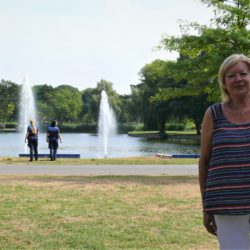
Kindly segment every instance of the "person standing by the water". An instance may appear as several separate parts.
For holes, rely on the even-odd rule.
[[[48,146],[50,151],[50,159],[51,161],[55,161],[57,156],[57,151],[59,144],[58,146],[58,141],[59,139],[62,144],[61,136],[60,135],[60,131],[58,127],[56,126],[57,124],[58,123],[54,120],[53,120],[50,125],[47,129],[47,136],[46,141],[48,142]]]
[[[28,146],[30,150],[30,160],[28,161],[33,161],[33,156],[35,156],[35,160],[38,160],[38,128],[34,120],[32,120],[31,119],[30,124],[27,128],[27,132],[25,138],[25,143],[26,143],[28,139]]]

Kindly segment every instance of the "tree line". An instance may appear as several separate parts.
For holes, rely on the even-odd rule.
[[[180,37],[164,35],[159,45],[159,49],[178,52],[179,56],[176,61],[157,60],[145,65],[139,72],[140,79],[138,84],[131,84],[131,94],[125,95],[119,95],[113,88],[113,84],[106,80],[100,80],[95,88],[88,88],[81,91],[69,85],[62,85],[55,87],[45,85],[37,85],[33,87],[40,122],[45,123],[55,118],[61,123],[74,123],[93,129],[97,126],[100,100],[102,90],[106,90],[111,105],[115,112],[118,123],[123,124],[130,123],[143,124],[143,130],[158,130],[164,133],[166,128],[166,123],[170,121],[177,122],[183,122],[190,120],[194,122],[197,133],[199,133],[203,115],[208,106],[215,102],[220,101],[220,91],[217,79],[219,66],[226,57],[234,53],[241,53],[250,56],[250,0],[232,0],[228,1],[218,0],[201,0],[201,2],[214,10],[214,16],[209,26],[192,23],[180,25],[181,33]],[[19,95],[21,86],[11,81],[1,80],[0,85],[0,122],[3,126],[8,121],[18,121]]]
[[[113,83],[102,79],[95,88],[88,88],[82,91],[81,91],[76,88],[69,85],[61,85],[57,87],[53,87],[46,84],[33,86],[33,90],[38,118],[40,124],[46,124],[55,119],[62,125],[69,124],[76,124],[88,130],[96,130],[98,121],[100,101],[101,99],[101,91],[106,90],[110,104],[114,110],[118,123],[128,123],[136,120],[136,115],[133,111],[134,109],[132,101],[129,95],[119,95],[113,88]],[[5,127],[7,122],[14,122],[18,124],[21,95],[21,91],[22,85],[20,85],[11,81],[7,81],[2,79],[0,83],[0,121],[1,127]]]

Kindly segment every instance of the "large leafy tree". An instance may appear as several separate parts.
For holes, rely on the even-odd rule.
[[[57,87],[56,87],[54,91],[53,106],[54,111],[55,109],[55,119],[56,119],[62,123],[63,122],[77,122],[79,119],[79,115],[82,109],[82,104],[81,93],[78,89],[68,85],[61,85]]]
[[[73,87],[69,85],[61,85],[55,88],[51,86],[45,85],[39,85],[34,87],[34,92],[35,92],[38,111],[39,116],[39,120],[44,123],[51,121],[53,119],[55,119],[62,123],[65,122],[78,122],[80,118],[79,118],[82,108],[82,104],[81,93],[78,89]]]
[[[96,88],[89,88],[87,89],[82,92],[82,98],[83,104],[82,115],[84,123],[96,123],[98,122],[99,110],[101,95],[102,90],[106,91],[108,97],[109,103],[113,109],[115,113],[117,118],[120,117],[121,111],[121,104],[122,106],[121,100],[119,96],[113,88],[113,83],[110,82],[103,79],[97,83],[97,84]]]
[[[132,95],[120,95],[120,99],[122,104],[121,107],[121,112],[119,118],[118,117],[119,122],[123,123],[130,122],[139,122],[140,120],[140,114],[136,111],[138,110],[136,105],[137,104],[133,102],[133,98]]]
[[[6,81],[2,79],[0,83],[0,118],[1,126],[4,127],[7,120],[7,119],[16,118],[17,120],[17,114],[19,99],[20,86],[19,86],[13,82],[10,81]]]
[[[175,113],[175,108],[172,104],[172,100],[162,100],[158,102],[152,102],[151,100],[154,95],[162,88],[173,87],[175,84],[174,80],[170,77],[168,69],[170,63],[162,60],[156,60],[151,63],[144,66],[140,72],[140,79],[141,83],[136,86],[133,86],[132,90],[133,94],[132,97],[135,94],[139,95],[140,98],[137,96],[135,100],[141,101],[141,104],[138,103],[138,112],[141,108],[142,112],[142,118],[144,125],[144,130],[158,130],[165,134],[165,124],[168,119]]]
[[[144,91],[142,86],[141,84],[139,85],[130,85],[132,94],[131,95],[132,102],[134,107],[133,109],[133,113],[134,113],[136,119],[134,120],[138,123],[141,123],[143,119],[143,106],[144,108],[143,101],[143,95]]]
[[[81,119],[83,123],[88,124],[95,124],[97,123],[99,108],[100,98],[95,88],[88,88],[82,91],[82,99],[83,105],[82,109],[81,114],[82,119]]]
[[[55,92],[53,87],[45,84],[46,85],[37,85],[33,87],[36,99],[36,106],[38,111],[39,121],[46,124],[47,123],[54,119],[55,119],[56,116],[53,104],[54,95],[54,91]]]
[[[185,26],[181,25],[182,33],[181,37],[169,36],[165,36],[162,40],[161,46],[167,50],[179,52],[179,57],[176,63],[172,63],[171,72],[172,77],[178,82],[184,79],[189,83],[183,88],[164,88],[160,89],[154,100],[167,100],[181,96],[197,96],[205,93],[210,101],[218,101],[220,98],[220,92],[217,81],[217,77],[219,66],[226,57],[234,53],[243,53],[250,56],[250,34],[249,30],[250,20],[250,0],[232,0],[228,1],[218,0],[201,0],[201,2],[214,9],[214,18],[210,27],[196,23],[192,23]]]
[[[97,94],[100,95],[101,95],[102,90],[106,91],[108,97],[109,103],[113,109],[116,115],[116,117],[120,117],[121,111],[121,104],[122,106],[121,100],[119,96],[115,90],[113,88],[113,83],[102,79],[101,81],[97,83],[97,88],[96,86]]]

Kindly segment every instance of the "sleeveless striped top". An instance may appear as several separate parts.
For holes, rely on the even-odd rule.
[[[223,113],[221,104],[213,104],[211,108],[214,125],[212,136],[212,149],[210,161],[208,168],[204,199],[205,211],[210,214],[237,215],[250,214],[250,123],[235,124],[227,120]]]

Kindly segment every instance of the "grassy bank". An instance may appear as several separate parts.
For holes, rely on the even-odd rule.
[[[169,143],[179,144],[186,145],[200,145],[200,136],[196,134],[196,131],[192,130],[188,130],[186,131],[167,131],[165,132],[167,133],[163,134],[158,131],[132,131],[128,133],[129,136],[156,140],[163,140]]]
[[[197,177],[181,177],[159,176],[150,177],[142,176],[132,176],[116,177],[112,176],[96,177],[52,177],[44,176],[36,177],[14,176],[0,176],[0,241],[1,249],[105,249],[109,250],[116,249],[155,249],[166,249],[170,250],[187,249],[207,249],[212,250],[218,247],[215,238],[207,234],[202,224],[199,189],[198,191]]]
[[[186,135],[196,135],[196,131],[194,130],[187,130],[185,131],[165,131],[166,134],[169,135],[167,134],[171,135],[176,134],[183,135],[181,134]],[[133,134],[138,135],[143,134],[141,135],[154,134],[159,134],[159,131],[132,131],[128,133],[129,135]]]
[[[117,158],[105,158],[101,159],[96,158],[88,159],[56,159],[58,160],[52,162],[45,158],[46,159],[39,159],[38,161],[28,162],[28,158],[8,157],[4,157],[0,158],[0,164],[28,164],[32,165],[43,164],[56,164],[60,165],[69,164],[90,165],[109,164],[113,165],[136,164],[150,164],[154,165],[165,164],[196,164],[198,163],[198,159],[190,159],[172,158],[172,159],[156,157],[157,156],[153,157],[139,157]]]

